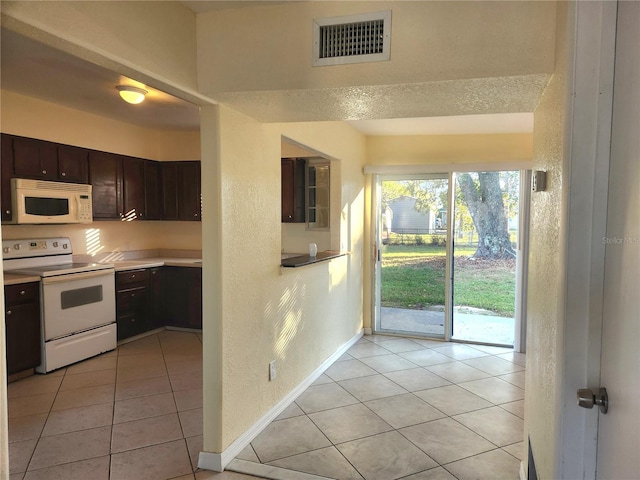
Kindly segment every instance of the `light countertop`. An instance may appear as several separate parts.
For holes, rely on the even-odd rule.
[[[153,258],[143,258],[132,260],[105,262],[106,263],[112,263],[114,266],[116,271],[123,271],[144,268],[148,268],[164,266],[171,266],[202,268],[202,260],[198,258],[169,258],[161,257]]]
[[[157,258],[144,258],[133,260],[106,262],[114,265],[116,271],[121,271],[164,266],[191,267],[198,268],[202,268],[202,260],[194,258]],[[40,276],[29,274],[17,274],[4,272],[4,285],[11,285],[34,282],[38,282],[41,280]]]
[[[36,282],[40,282],[40,276],[34,275],[24,274],[20,274],[4,273],[3,278],[4,276],[4,285],[12,285],[25,283]]]

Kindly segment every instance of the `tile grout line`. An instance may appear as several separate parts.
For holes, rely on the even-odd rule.
[[[28,461],[23,475],[23,479],[26,476],[39,444],[42,438],[42,435],[51,415],[53,407],[55,404],[58,395],[62,386],[62,384],[67,373],[67,368],[65,367],[64,373],[61,376],[60,385],[59,383],[58,387],[55,392],[54,397],[41,430]]]
[[[454,421],[463,428],[482,438],[494,447],[484,452],[482,452],[455,460],[455,461],[444,464],[440,464],[439,462],[434,462],[440,467],[444,468],[445,470],[453,475],[445,466],[446,465],[482,454],[488,452],[500,450],[517,460],[519,459],[502,448],[519,443],[520,442],[515,442],[502,446],[497,445],[487,438],[460,422],[451,415],[449,415],[441,411],[424,399],[416,395],[416,392],[421,391],[430,390],[430,388],[419,390],[415,392],[405,388],[375,368],[365,363],[362,359],[383,356],[387,356],[390,354],[398,356],[400,358],[404,358],[399,355],[400,352],[393,352],[389,351],[389,354],[381,353],[367,357],[353,357],[354,359],[359,361],[359,363],[374,370],[377,374],[390,381],[407,392],[395,395],[394,396],[410,394],[424,402],[437,411],[444,415],[444,417]],[[484,398],[474,393],[459,385],[459,383],[465,383],[466,382],[453,382],[441,376],[434,372],[432,372],[425,366],[417,365],[417,368],[421,368],[447,382],[449,386],[453,385],[458,386],[468,393],[487,402],[491,405],[486,407],[459,413],[455,415],[460,415],[490,408],[494,408],[498,407],[502,411],[508,413],[518,419],[521,420],[518,416],[500,407],[501,404],[498,404]],[[473,365],[469,365],[463,361],[468,359],[458,359],[442,353],[441,354],[451,358],[451,362],[444,362],[447,363],[459,363],[475,369],[489,376],[485,378],[495,378],[501,380],[499,376],[518,372],[510,372],[498,374],[494,374],[480,369]],[[395,431],[426,455],[433,460],[436,461],[409,439],[403,435],[400,431],[389,424],[375,412],[368,407],[365,402],[356,397],[357,403],[364,406],[379,419],[388,425],[393,429],[389,431]],[[333,447],[334,447],[341,453],[336,444],[331,441],[317,424],[310,418],[308,413],[303,410],[303,414],[311,421],[316,428],[318,428],[329,441]],[[497,356],[501,354],[496,354],[485,352],[478,350],[486,354],[476,358],[499,358],[515,365],[520,366],[514,362]],[[350,379],[335,380],[328,374],[326,374],[331,381],[344,389],[349,393],[340,383],[341,381],[345,381]],[[364,477],[364,476],[349,460],[345,458],[350,465],[360,474]],[[364,437],[358,437],[357,440],[364,438],[372,437],[381,434],[379,433],[376,434],[368,435]],[[509,381],[503,380],[506,383],[519,389],[521,389],[519,386],[511,384]],[[328,408],[330,409],[320,410],[319,412],[337,409],[341,407]],[[353,377],[354,378],[365,378],[369,376],[375,376],[373,375],[363,375],[365,376]],[[299,454],[294,454],[292,455],[286,456],[279,459],[292,457]],[[425,422],[420,422],[414,425],[418,425],[431,422],[429,421]],[[302,453],[307,453],[321,449],[314,449],[307,452]],[[436,349],[423,346],[429,350],[434,350]],[[396,371],[408,370],[413,368],[409,368],[407,369],[401,369]],[[254,451],[258,459],[257,452]],[[431,387],[435,389],[440,387]],[[503,402],[507,404],[512,402]],[[412,363],[411,360],[405,359]],[[387,373],[391,373],[394,371],[386,372]],[[377,343],[369,342],[377,345]],[[468,380],[472,382],[476,380]],[[380,397],[383,398],[390,398],[388,397]],[[413,474],[420,473],[421,472],[417,472]]]

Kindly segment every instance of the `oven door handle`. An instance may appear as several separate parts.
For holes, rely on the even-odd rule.
[[[77,273],[60,275],[56,276],[46,277],[42,278],[43,285],[65,282],[88,279],[93,278],[104,276],[114,276],[115,274],[114,270],[106,270],[102,270],[94,271]]]

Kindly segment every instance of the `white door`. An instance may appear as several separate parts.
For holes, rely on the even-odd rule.
[[[609,412],[599,416],[597,478],[604,480],[639,478],[640,472],[640,364],[640,2],[623,1],[618,4],[618,24],[616,48],[613,121],[609,189],[607,235],[603,240],[606,244],[603,329],[600,385],[607,389],[609,397]]]

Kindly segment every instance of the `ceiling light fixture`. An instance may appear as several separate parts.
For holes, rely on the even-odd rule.
[[[124,85],[120,85],[115,88],[119,91],[120,96],[123,100],[131,104],[138,104],[144,101],[146,95],[148,91],[138,87]]]

